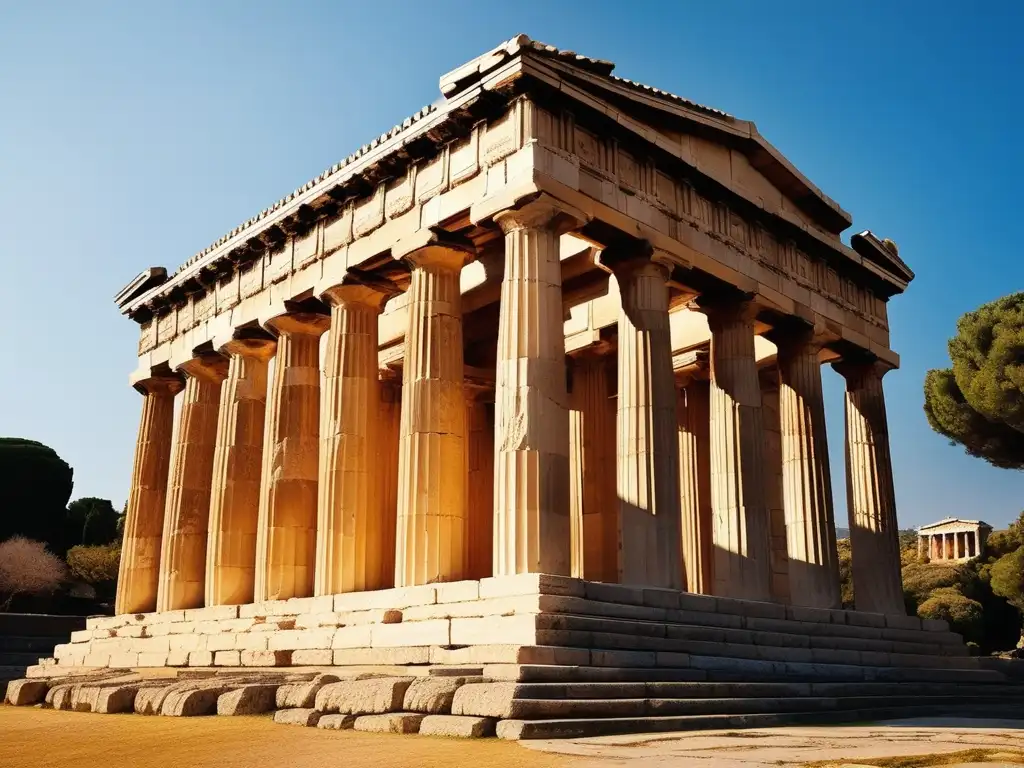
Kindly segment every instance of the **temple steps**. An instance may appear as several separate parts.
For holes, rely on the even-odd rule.
[[[737,728],[747,728],[877,721],[888,719],[948,715],[952,706],[959,717],[993,717],[1005,715],[1007,705],[1014,703],[999,697],[979,697],[968,701],[955,698],[951,701],[947,699],[903,706],[891,706],[883,699],[873,706],[812,711],[766,712],[747,714],[718,714],[626,717],[604,717],[561,719],[552,718],[531,720],[509,719],[498,723],[497,734],[500,738],[513,739],[576,738],[595,736]]]
[[[537,616],[538,643],[554,645],[562,644],[551,640],[570,636],[545,633],[560,632],[576,632],[578,638],[585,638],[587,633],[612,637],[616,635],[651,639],[643,641],[653,649],[672,649],[665,641],[671,640],[730,645],[763,645],[815,651],[864,651],[913,655],[968,656],[968,652],[961,637],[955,633],[784,620],[689,611],[675,611],[664,620],[631,618],[548,611]],[[589,601],[581,600],[573,607],[585,609]],[[611,606],[628,609],[634,606]],[[610,604],[595,604],[607,608]]]
[[[622,664],[602,666],[538,665],[488,665],[483,667],[483,674],[488,677],[525,682],[671,682],[703,681],[720,682],[853,683],[1006,683],[1006,676],[996,670],[905,667],[873,667],[854,665],[783,663],[690,655],[688,667],[639,667]]]

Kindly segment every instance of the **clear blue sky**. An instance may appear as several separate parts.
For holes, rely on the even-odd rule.
[[[437,77],[517,33],[618,63],[617,73],[747,118],[812,180],[854,215],[855,227],[895,239],[918,279],[890,305],[893,346],[902,354],[903,368],[885,377],[901,525],[916,525],[950,514],[982,518],[1002,527],[1024,507],[1024,474],[987,467],[930,432],[921,409],[924,370],[946,363],[946,343],[961,313],[1024,285],[1019,233],[1024,154],[1021,149],[1024,4],[990,2],[967,14],[965,5],[916,2],[536,2],[280,3],[256,2],[0,2],[0,434],[30,437],[51,445],[75,468],[75,496],[98,495],[121,505],[127,493],[140,401],[126,380],[133,367],[137,327],[118,314],[111,297],[147,265],[175,267],[198,250],[439,95]],[[838,375],[825,371],[839,525],[846,525],[842,462],[842,397]]]

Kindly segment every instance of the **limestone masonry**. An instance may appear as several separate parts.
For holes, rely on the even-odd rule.
[[[116,303],[141,329],[133,386],[143,395],[115,618],[96,618],[35,672],[158,667],[360,667],[457,672],[502,689],[473,693],[418,717],[391,717],[393,706],[368,712],[367,729],[483,732],[497,719],[499,736],[554,733],[531,721],[542,715],[655,717],[657,707],[522,704],[524,683],[710,681],[726,673],[754,679],[992,683],[1002,674],[980,668],[946,626],[905,616],[882,376],[899,363],[890,346],[886,304],[914,279],[893,243],[864,230],[841,242],[852,218],[804,177],[746,121],[613,75],[613,65],[516,37],[440,79],[443,101],[416,114],[189,260],[174,273],[150,267],[120,293]],[[828,363],[846,379],[846,468],[857,612],[841,609],[821,374]],[[346,709],[305,702],[281,720],[347,728]]]

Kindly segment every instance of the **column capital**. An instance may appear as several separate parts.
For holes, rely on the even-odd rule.
[[[219,350],[224,355],[250,358],[262,361],[267,361],[275,355],[277,343],[269,334],[265,337],[241,337],[233,338],[220,345]]]
[[[167,373],[159,375],[154,375],[133,381],[131,386],[144,395],[169,395],[173,397],[184,389],[184,379],[179,373]]]
[[[702,294],[690,303],[691,308],[701,312],[708,317],[709,324],[712,330],[725,324],[736,322],[754,322],[761,309],[751,294],[715,295]]]
[[[219,383],[226,378],[228,371],[228,360],[222,355],[216,352],[204,352],[178,365],[176,369],[191,377],[201,379],[214,383]]]
[[[800,321],[778,324],[762,335],[776,345],[780,357],[790,356],[798,354],[817,354],[834,339],[822,326],[811,325]]]
[[[857,386],[870,379],[880,381],[884,375],[894,368],[893,365],[879,358],[868,356],[861,357],[855,356],[847,356],[842,359],[832,363],[832,368],[846,379],[848,387]]]
[[[385,304],[394,294],[374,285],[353,282],[337,285],[323,290],[320,295],[323,300],[332,306],[346,306],[363,307],[379,313],[383,310]]]
[[[491,218],[505,233],[530,228],[543,228],[550,229],[559,235],[578,229],[592,218],[580,210],[547,194],[541,193],[524,199],[506,201],[506,205],[497,207],[485,214],[482,209],[475,206],[471,213],[472,220]]]
[[[475,254],[475,247],[469,239],[453,234],[439,227],[430,227],[419,230],[411,235],[398,241],[391,249],[391,255],[396,260],[402,260],[413,266],[434,267],[458,272]]]
[[[613,245],[603,249],[596,260],[599,265],[611,271],[620,281],[632,278],[640,273],[659,276],[667,283],[671,277],[674,265],[669,255],[665,252],[654,248],[646,239],[633,242]]]
[[[320,336],[329,328],[330,320],[329,316],[315,312],[284,312],[260,321],[264,328],[278,335],[285,334]]]

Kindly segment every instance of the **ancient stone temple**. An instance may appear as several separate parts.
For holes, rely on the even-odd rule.
[[[519,36],[440,78],[442,101],[417,113],[173,270],[150,267],[116,297],[121,311],[139,326],[138,366],[131,378],[141,410],[115,617],[96,618],[38,670],[170,667],[401,667],[406,674],[462,669],[506,698],[456,697],[451,713],[502,719],[498,735],[522,737],[560,733],[544,719],[694,714],[690,693],[663,693],[657,713],[634,688],[622,702],[594,709],[537,686],[632,680],[636,685],[748,680],[992,682],[946,625],[905,616],[883,378],[899,361],[889,344],[887,305],[914,278],[893,244],[865,230],[842,242],[852,217],[808,180],[746,120],[613,75],[613,64],[555,49]],[[846,473],[856,610],[841,609],[831,472]],[[845,468],[829,467],[821,376],[825,364],[845,378]]]
[[[985,543],[993,528],[983,521],[950,517],[937,522],[922,526],[918,530],[918,552],[920,557],[935,561],[963,561],[981,557],[984,552]]]

